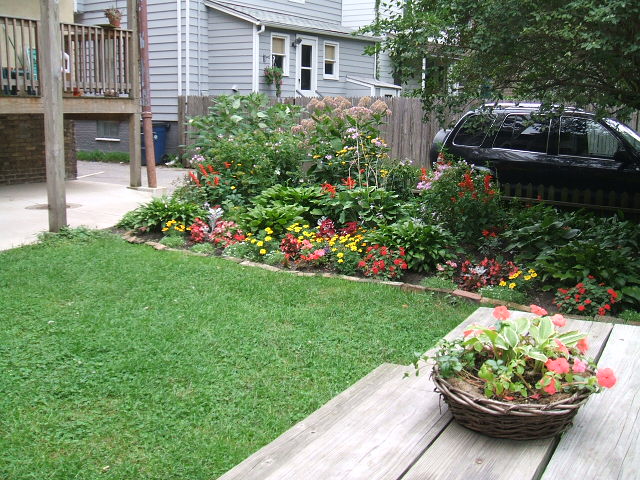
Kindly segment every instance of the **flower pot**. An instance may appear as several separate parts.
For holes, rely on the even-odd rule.
[[[112,18],[108,18],[109,22],[109,24],[115,28],[120,28],[121,24],[121,18],[110,17]]]
[[[552,437],[567,430],[572,424],[573,417],[577,414],[578,410],[587,400],[591,392],[587,390],[578,392],[570,396],[567,395],[549,403],[514,403],[487,398],[470,389],[460,388],[461,378],[456,381],[440,377],[437,365],[433,369],[432,376],[437,392],[441,394],[448,406],[455,420],[462,426],[491,437],[515,440],[530,440]]]

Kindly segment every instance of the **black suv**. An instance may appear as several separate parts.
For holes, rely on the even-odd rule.
[[[465,114],[451,131],[439,131],[431,151],[431,161],[435,161],[440,150],[473,164],[489,168],[497,177],[500,183],[541,185],[558,189],[589,190],[588,199],[596,199],[591,193],[606,199],[605,203],[589,201],[583,203],[609,204],[613,197],[617,206],[622,194],[626,194],[621,206],[640,207],[640,135],[627,126],[612,119],[598,119],[594,115],[578,109],[565,109],[558,113],[541,113],[539,104],[493,104]]]

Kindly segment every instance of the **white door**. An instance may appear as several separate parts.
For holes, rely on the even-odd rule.
[[[301,43],[297,45],[296,52],[297,61],[296,78],[297,88],[304,96],[314,96],[317,89],[317,38],[313,37],[308,37],[298,36],[297,38],[301,40]]]

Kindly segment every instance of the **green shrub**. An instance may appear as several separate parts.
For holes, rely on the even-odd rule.
[[[111,237],[114,235],[106,231],[90,229],[86,227],[70,227],[66,226],[61,228],[59,232],[55,233],[51,232],[43,232],[38,236],[38,240],[43,244],[48,245],[55,244],[78,243],[84,243],[92,241],[97,238]]]
[[[265,264],[273,266],[279,266],[284,264],[286,260],[284,253],[280,251],[273,251],[268,253],[264,256],[262,260]]]
[[[105,152],[97,150],[91,151],[87,151],[77,150],[76,155],[78,160],[87,161],[96,161],[114,163],[129,163],[130,159],[128,153],[124,152]]]
[[[619,318],[627,322],[640,323],[640,311],[632,310],[626,310],[619,314]]]
[[[324,205],[327,216],[341,224],[354,221],[369,227],[384,225],[396,221],[404,216],[404,210],[397,194],[384,189],[371,186],[350,188],[341,186],[336,188],[330,189],[325,185],[326,196]]]
[[[511,289],[505,286],[486,286],[479,289],[478,293],[484,297],[498,300],[526,305],[528,302],[528,297],[526,293],[513,289]]]
[[[371,243],[377,243],[396,248],[403,246],[406,251],[406,260],[411,270],[420,272],[433,270],[436,264],[448,258],[455,245],[455,239],[451,233],[439,226],[427,224],[411,220],[407,220],[402,222],[385,225],[367,234],[367,240]]]
[[[308,212],[306,208],[298,205],[276,205],[269,207],[265,207],[257,205],[239,216],[239,222],[242,226],[244,230],[254,232],[268,228],[272,228],[275,236],[283,234],[288,226],[294,223],[301,223],[304,221],[303,216]]]
[[[455,163],[448,163],[438,162],[433,171],[425,174],[417,186],[420,191],[423,204],[422,218],[430,223],[435,220],[465,241],[475,243],[480,239],[483,230],[492,229],[502,224],[505,212],[497,187],[491,175],[477,170],[463,161]]]
[[[190,250],[194,252],[203,254],[212,255],[216,252],[216,246],[215,246],[211,243],[197,243],[192,246]]]
[[[170,248],[179,248],[184,246],[185,242],[184,236],[176,235],[167,235],[162,238],[159,243],[166,246]]]
[[[117,226],[123,228],[145,231],[160,231],[167,222],[174,220],[188,226],[194,222],[195,218],[201,217],[206,218],[208,213],[204,208],[198,205],[190,203],[185,203],[173,198],[162,197],[155,198],[149,202],[124,215]]]

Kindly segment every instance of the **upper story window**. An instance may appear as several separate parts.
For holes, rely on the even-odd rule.
[[[324,42],[324,79],[333,79],[338,80],[339,78],[338,64],[339,50],[339,44],[330,42]]]
[[[271,41],[271,66],[282,68],[284,77],[289,75],[289,35],[282,35],[272,34]]]

